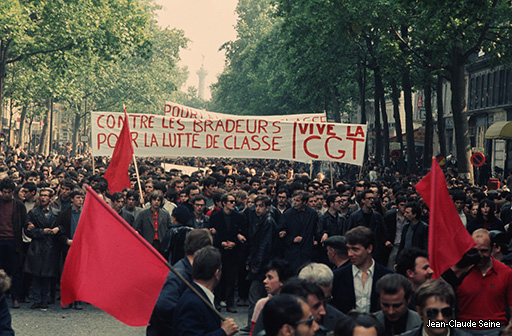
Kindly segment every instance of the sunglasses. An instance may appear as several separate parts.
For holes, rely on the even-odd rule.
[[[445,307],[445,308],[438,309],[440,308],[430,308],[426,309],[426,316],[430,319],[432,320],[435,319],[438,315],[440,312],[444,318],[449,318],[453,316],[453,313],[454,311],[452,307]]]
[[[296,327],[301,324],[305,324],[310,328],[311,328],[314,321],[314,317],[312,314],[308,319],[302,320],[300,320],[294,323],[295,327]]]

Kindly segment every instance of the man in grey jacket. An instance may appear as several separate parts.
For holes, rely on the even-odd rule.
[[[385,328],[385,336],[391,336],[398,335],[421,326],[422,322],[418,314],[407,307],[411,299],[412,287],[408,279],[400,274],[388,274],[379,279],[376,285],[377,292],[379,293],[381,310],[375,313],[376,317]]]

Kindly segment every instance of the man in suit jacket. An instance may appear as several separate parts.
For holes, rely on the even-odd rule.
[[[402,236],[400,245],[399,252],[405,248],[416,247],[425,251],[429,250],[428,249],[428,225],[419,219],[421,215],[421,209],[419,205],[415,202],[411,202],[406,205],[405,212],[405,216],[409,222],[403,227]]]
[[[369,228],[373,233],[376,240],[372,247],[373,257],[380,265],[387,265],[387,249],[391,246],[391,242],[389,241],[387,229],[384,223],[384,220],[381,214],[374,210],[375,195],[371,189],[363,190],[358,196],[358,199],[361,205],[361,209],[356,211],[349,217],[348,224],[348,230],[358,226],[363,226]]]
[[[162,241],[171,225],[171,216],[166,210],[160,207],[163,200],[163,194],[159,191],[155,191],[150,194],[150,199],[151,207],[140,212],[135,221],[134,227],[152,246],[162,253],[160,246]]]
[[[208,305],[195,293],[189,289],[186,290],[178,302],[174,314],[174,334],[179,336],[183,335],[192,336],[197,335],[206,336],[222,336],[226,335],[231,336],[238,332],[238,327],[233,318],[228,318],[222,321],[220,317],[214,310],[214,297],[213,290],[220,280],[221,274],[221,256],[218,250],[210,245],[197,251],[194,257],[192,269],[193,286],[199,293],[204,298],[210,303]]]
[[[375,244],[375,237],[372,231],[366,227],[362,226],[358,226],[348,231],[345,236],[348,250],[348,254],[352,264],[343,267],[334,271],[334,277],[332,293],[333,297],[332,304],[337,308],[344,313],[348,313],[352,309],[356,309],[361,312],[377,312],[380,308],[378,294],[375,287],[378,280],[385,275],[394,272],[381,265],[376,263],[372,256],[373,248]]]

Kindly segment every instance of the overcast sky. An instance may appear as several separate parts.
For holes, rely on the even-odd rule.
[[[178,28],[184,30],[185,36],[191,40],[188,45],[188,49],[181,52],[181,64],[189,67],[189,77],[186,86],[193,86],[198,87],[198,77],[196,73],[200,67],[204,56],[204,65],[208,73],[206,80],[206,99],[210,98],[208,86],[216,81],[216,76],[222,72],[225,58],[223,52],[218,51],[221,45],[230,40],[235,40],[236,34],[234,27],[236,20],[235,10],[238,0],[154,0],[163,7],[158,13],[158,22],[163,27]]]

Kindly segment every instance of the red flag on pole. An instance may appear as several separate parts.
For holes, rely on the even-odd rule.
[[[470,248],[474,246],[474,242],[464,226],[458,214],[454,204],[448,192],[445,176],[435,158],[433,158],[431,170],[415,187],[430,210],[429,225],[429,243],[428,250],[430,257],[430,263],[434,273],[433,278],[438,278],[444,272],[457,263],[465,252]]]
[[[89,187],[86,198],[75,235],[65,263],[61,281],[61,302],[63,306],[76,301],[85,301],[101,309],[125,324],[132,326],[147,326],[156,301],[165,281],[168,271],[164,258]]]
[[[111,193],[120,192],[125,188],[129,188],[131,187],[128,169],[131,161],[132,161],[134,152],[129,127],[128,118],[125,107],[124,111],[125,113],[125,117],[123,125],[115,146],[111,160],[107,170],[104,176],[107,180],[109,189]]]

